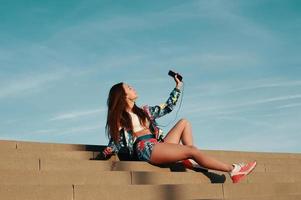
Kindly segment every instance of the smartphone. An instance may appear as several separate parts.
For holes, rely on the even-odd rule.
[[[169,69],[168,75],[174,78],[175,78],[176,73],[177,75],[177,77],[181,82],[183,78],[181,75],[174,72],[170,70]]]

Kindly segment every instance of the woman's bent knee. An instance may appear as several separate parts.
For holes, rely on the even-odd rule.
[[[182,118],[178,121],[185,124],[189,124],[190,122],[189,123],[188,119],[184,118]]]
[[[198,148],[193,145],[184,145],[194,150],[198,150]]]
[[[187,156],[187,157],[191,158],[195,156],[195,155],[198,151],[198,150],[195,146],[191,145],[185,145],[187,148],[186,152],[185,152]]]

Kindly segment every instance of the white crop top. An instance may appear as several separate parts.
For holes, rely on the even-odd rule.
[[[137,132],[147,128],[149,127],[145,127],[141,125],[138,117],[135,113],[129,112],[130,115],[132,119],[133,128],[133,132]],[[149,125],[149,123],[146,124]]]

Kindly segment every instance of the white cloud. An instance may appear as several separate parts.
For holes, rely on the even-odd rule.
[[[61,79],[66,75],[66,71],[58,71],[56,72],[42,73],[38,74],[36,73],[32,73],[32,74],[19,77],[10,79],[9,81],[3,82],[1,83],[0,90],[0,98],[4,98],[13,96],[17,96],[25,94],[29,92],[43,90],[47,83],[48,84],[57,81]]]
[[[74,127],[56,128],[58,129],[53,128],[49,129],[44,129],[28,131],[24,131],[16,133],[9,133],[1,134],[1,137],[4,138],[8,138],[17,139],[21,138],[23,139],[35,137],[44,138],[48,138],[55,136],[71,135],[70,138],[73,134],[78,133],[82,133],[84,134],[90,131],[100,130],[104,128],[104,124],[98,123],[100,124],[85,125]]]
[[[231,112],[235,112],[233,109],[241,108],[250,106],[254,106],[267,103],[282,101],[288,100],[299,99],[301,98],[301,94],[297,94],[295,95],[290,95],[275,97],[271,98],[267,98],[259,100],[249,101],[251,102],[239,103],[235,103],[225,106],[218,106],[206,107],[204,106],[200,107],[199,103],[197,104],[190,104],[189,108],[185,113],[205,112],[208,111],[220,110],[231,109],[230,113]]]
[[[143,83],[147,83],[151,82],[149,83],[166,82],[170,80],[165,77],[166,78],[157,78],[153,77],[155,78],[151,78],[135,79],[131,79],[127,81],[134,83],[139,83],[139,84]]]
[[[178,64],[179,65],[185,64],[186,65],[196,65],[200,66],[198,68],[203,70],[206,69],[206,70],[211,69],[217,69],[219,70],[223,68],[227,69],[228,68],[249,68],[250,66],[254,66],[260,62],[261,62],[261,58],[259,56],[248,53],[249,54],[240,53],[232,52],[234,53],[229,52],[225,53],[226,52],[219,52],[203,53],[201,52],[197,54],[180,55],[182,56],[173,59],[172,61]]]
[[[226,79],[228,80],[216,81],[208,83],[203,83],[198,85],[190,86],[189,87],[194,90],[199,90],[203,91],[200,93],[196,93],[185,97],[189,99],[202,96],[215,95],[221,95],[234,93],[250,91],[250,90],[267,89],[274,88],[287,87],[289,88],[301,86],[301,81],[299,80],[268,79],[250,80],[251,81],[245,80],[240,80],[236,81],[234,80],[230,80]]]
[[[33,131],[33,134],[40,134],[55,135],[66,135],[70,134],[71,135],[75,133],[80,133],[80,132],[84,133],[88,131],[99,130],[104,127],[104,125],[100,123],[95,125],[81,126],[74,127],[63,129],[59,129],[55,130],[53,129],[45,130],[41,130]]]
[[[226,92],[228,93],[237,92],[251,90],[266,88],[284,87],[288,87],[301,86],[301,81],[285,81],[287,82],[282,81],[284,82],[271,83],[261,84],[244,87],[233,89]]]
[[[244,103],[237,106],[243,106],[254,105],[258,104],[269,103],[273,102],[280,101],[288,100],[297,99],[301,98],[301,94],[298,94],[294,95],[289,95],[277,97],[264,99],[250,102]]]
[[[210,1],[199,1],[199,7],[201,13],[205,13],[204,16],[218,21],[220,23],[225,24],[228,28],[233,27],[235,31],[239,31],[248,36],[255,37],[266,40],[272,40],[276,42],[274,34],[268,29],[262,25],[255,21],[240,14],[239,11],[240,8],[235,4],[231,4],[230,2]]]
[[[282,106],[276,107],[279,109],[287,108],[300,107],[301,105],[301,103],[293,103],[291,104],[287,104]]]
[[[104,108],[100,108],[102,109],[95,109],[79,111],[75,111],[66,113],[62,113],[57,115],[54,117],[50,119],[50,121],[61,120],[66,120],[71,119],[78,118],[82,117],[96,114],[101,113],[104,111]]]

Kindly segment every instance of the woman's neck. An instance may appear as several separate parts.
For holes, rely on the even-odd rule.
[[[127,112],[133,112],[134,102],[130,102],[129,101],[128,106],[126,109]]]

